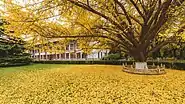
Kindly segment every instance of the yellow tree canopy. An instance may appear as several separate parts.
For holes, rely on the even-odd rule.
[[[52,46],[56,46],[56,44],[52,44],[52,42],[50,42],[54,40],[59,41],[58,48],[65,49],[63,48],[65,47],[61,48],[61,44],[65,46],[71,40],[78,40],[79,46],[82,48],[87,50],[87,48],[91,49],[91,47],[89,47],[89,43],[95,41],[95,40],[99,41],[99,39],[90,38],[84,39],[80,39],[76,38],[76,39],[67,38],[67,37],[72,35],[75,36],[81,34],[92,34],[91,28],[92,28],[95,23],[100,21],[96,21],[101,17],[94,15],[79,8],[76,8],[72,10],[74,11],[69,11],[70,7],[66,6],[62,6],[60,5],[64,5],[56,1],[50,0],[38,1],[36,0],[34,1],[31,0],[24,4],[25,5],[20,5],[20,4],[13,1],[5,2],[5,7],[3,11],[1,11],[2,17],[4,19],[9,23],[5,26],[6,32],[7,34],[25,38],[28,40],[29,45],[33,46],[37,44],[45,44],[49,42],[51,43],[47,45],[54,47]],[[10,30],[15,32],[13,34],[9,34]],[[66,38],[65,38],[60,39],[61,36],[66,36]]]

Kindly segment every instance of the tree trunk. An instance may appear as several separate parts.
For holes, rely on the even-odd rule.
[[[147,64],[146,60],[147,62],[147,54],[144,52],[146,51],[136,50],[132,52],[132,55],[135,61],[135,69],[140,70],[144,70],[148,69]]]
[[[138,51],[140,50],[136,51],[138,50],[133,50],[133,52],[131,52],[131,54],[136,62],[146,62],[147,58],[147,54],[143,51]]]

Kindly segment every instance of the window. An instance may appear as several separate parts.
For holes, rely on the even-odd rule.
[[[39,55],[38,56],[37,54],[36,59],[39,59]]]
[[[66,53],[66,59],[69,59],[69,53]]]
[[[60,55],[59,57],[60,54],[57,54],[57,59],[60,59]]]
[[[80,55],[82,54],[78,53],[77,54],[77,59],[80,59],[82,57]]]
[[[66,48],[66,50],[69,50],[69,45],[67,45]]]
[[[86,52],[85,54],[84,52],[82,55],[82,58],[86,58],[87,56]]]
[[[47,55],[48,59],[51,60],[52,60],[52,55]]]
[[[70,50],[74,50],[74,44],[70,44]]]
[[[44,59],[46,59],[46,55],[44,55]]]
[[[98,52],[98,58],[100,58],[100,53],[102,52]]]
[[[61,53],[61,58],[64,59],[65,59],[65,53],[63,53],[62,55]]]
[[[72,53],[70,54],[71,58],[75,58],[75,53]]]
[[[52,54],[53,59],[57,59],[57,58],[56,54]]]

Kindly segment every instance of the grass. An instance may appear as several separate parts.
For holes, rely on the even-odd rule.
[[[154,76],[146,75],[141,75],[129,74],[122,71],[122,66],[100,65],[72,65],[38,64],[33,65],[18,67],[0,68],[0,104],[185,104],[185,71],[173,70],[167,70],[167,74],[163,75],[152,75]]]
[[[66,65],[52,64],[30,64],[32,65],[23,66],[9,67],[5,68],[7,67],[0,67],[0,72],[1,74],[4,73],[21,72],[19,71],[29,71],[44,70],[48,69],[59,68],[66,67]]]

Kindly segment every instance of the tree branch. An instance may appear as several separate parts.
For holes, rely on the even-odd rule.
[[[142,24],[137,18],[130,15],[128,16],[132,19],[137,23],[142,26]]]
[[[96,10],[95,10],[89,6],[81,2],[79,2],[72,0],[66,0],[68,1],[75,5],[80,7],[84,9],[97,15],[100,16],[109,21],[116,26],[121,30],[124,31],[124,29],[117,23],[109,17],[103,14]]]
[[[142,18],[145,19],[145,16],[144,15],[140,10],[136,3],[132,0],[129,1],[133,4],[133,5]]]
[[[115,2],[116,3],[120,6],[124,13],[126,17],[128,22],[129,22],[129,25],[132,25],[132,23],[128,14],[123,4],[118,1],[119,0],[114,0]]]

